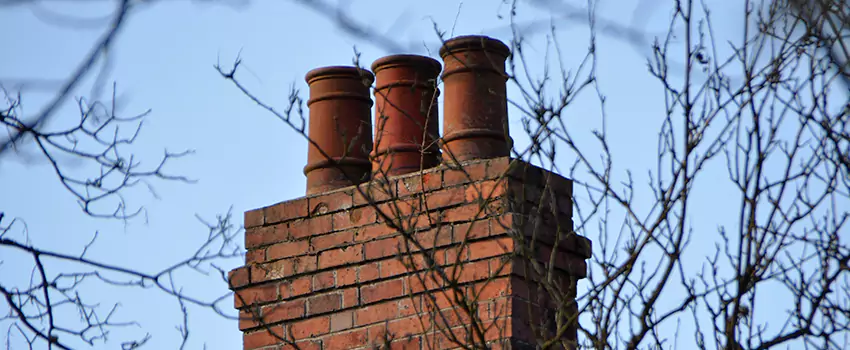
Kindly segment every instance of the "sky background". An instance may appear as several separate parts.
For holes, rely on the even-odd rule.
[[[151,110],[134,150],[146,165],[156,164],[164,149],[172,151],[194,150],[194,154],[169,164],[167,171],[199,180],[194,184],[152,181],[157,197],[143,187],[133,188],[126,197],[133,207],[145,206],[147,215],[127,223],[99,220],[85,217],[71,195],[64,191],[44,158],[6,155],[0,161],[0,211],[25,220],[31,242],[44,248],[78,253],[96,230],[101,235],[89,256],[119,264],[155,271],[186,255],[207,237],[207,230],[194,215],[210,220],[232,207],[236,224],[241,224],[244,211],[305,195],[306,141],[289,127],[256,106],[220,76],[213,67],[218,61],[227,68],[239,54],[244,63],[239,77],[259,98],[279,108],[285,107],[291,85],[306,95],[305,72],[321,66],[351,64],[355,46],[365,67],[386,54],[413,53],[436,57],[439,44],[433,25],[454,35],[483,34],[510,41],[509,6],[498,1],[374,1],[355,0],[340,3],[347,15],[400,42],[411,44],[406,52],[388,52],[375,44],[349,36],[326,17],[291,1],[251,1],[239,6],[220,6],[201,1],[164,1],[137,8],[112,49],[108,82],[116,81],[121,111],[127,116]],[[606,98],[607,123],[617,175],[631,169],[636,184],[647,184],[647,172],[655,166],[658,130],[664,110],[662,87],[646,72],[651,36],[665,32],[671,12],[667,1],[600,1],[597,12],[602,20],[634,27],[647,33],[646,45],[638,46],[603,32],[598,38],[598,79]],[[24,78],[65,79],[106,27],[100,22],[87,29],[65,27],[44,21],[52,12],[96,19],[110,14],[110,6],[46,1],[34,6],[0,7],[0,25],[4,54],[0,54],[0,78],[6,85]],[[143,337],[145,331],[154,334],[148,348],[172,348],[178,341],[179,310],[176,302],[155,291],[91,287],[101,302],[120,301],[119,320],[137,320],[143,327],[123,328],[114,335]],[[588,49],[588,26],[580,17],[566,17],[563,8],[521,6],[522,29],[529,30],[528,53],[532,62],[543,62],[546,52],[545,31],[530,31],[555,21],[565,66],[575,70]],[[697,211],[712,214],[693,216],[691,224],[707,236],[716,233],[719,217],[732,217],[737,208],[724,201],[736,192],[719,184],[728,179],[723,162],[709,168],[693,198]],[[190,348],[241,349],[241,335],[234,321],[226,320],[207,311],[190,309]],[[565,113],[569,126],[590,151],[595,147],[590,131],[603,125],[599,104],[592,89]],[[740,11],[734,1],[714,2],[714,13],[723,13],[716,32],[731,35],[741,26]],[[200,295],[215,296],[226,292],[226,286],[214,276],[208,279],[187,276],[181,280],[187,290]],[[30,266],[22,257],[3,257],[0,276],[28,281],[30,271],[15,267]],[[28,89],[23,94],[24,115],[33,115],[51,94],[44,90]],[[77,117],[74,103],[66,103],[52,128],[74,123]],[[522,144],[522,130],[517,110],[511,109],[512,135]],[[84,97],[91,92],[92,76],[75,95]],[[714,249],[709,238],[694,249]],[[519,99],[516,88],[511,86],[509,98]],[[232,260],[226,271],[242,264]],[[224,309],[232,308],[229,298],[222,304]],[[573,163],[565,154],[561,165]],[[571,2],[580,10],[585,1]],[[538,74],[544,65],[532,64]],[[95,348],[116,348],[113,343]],[[594,232],[584,233],[595,241]]]

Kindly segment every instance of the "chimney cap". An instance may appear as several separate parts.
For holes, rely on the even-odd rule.
[[[460,36],[447,40],[441,48],[439,52],[441,57],[444,58],[453,53],[474,50],[482,50],[499,54],[505,57],[510,56],[510,48],[501,41],[487,36],[479,35],[469,35],[467,36]]]
[[[364,83],[368,86],[374,82],[374,75],[368,70],[352,66],[330,66],[326,67],[322,67],[311,70],[306,74],[305,79],[309,84],[317,80],[335,77],[339,78],[344,76],[357,77],[364,79]]]
[[[440,62],[430,57],[418,55],[404,54],[400,54],[396,55],[391,55],[375,60],[371,67],[373,72],[376,74],[381,70],[399,66],[413,66],[432,70],[437,73],[441,71],[441,66]]]

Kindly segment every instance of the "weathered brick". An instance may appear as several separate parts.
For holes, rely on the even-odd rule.
[[[428,194],[425,201],[427,210],[437,210],[446,207],[462,204],[466,203],[466,196],[465,189],[461,187],[456,188],[448,188],[433,192]]]
[[[412,316],[388,322],[387,326],[387,330],[389,333],[394,335],[398,338],[402,338],[409,337],[414,335],[421,334],[431,326],[431,320],[427,317]]]
[[[400,237],[393,237],[369,242],[364,244],[364,253],[365,259],[370,260],[393,256],[398,253],[400,248],[399,244],[401,243]]]
[[[398,231],[385,223],[379,223],[377,224],[363,227],[358,230],[357,239],[359,241],[366,241],[398,234]]]
[[[338,248],[324,251],[319,254],[319,268],[322,269],[363,261],[363,249],[362,245],[354,245],[348,247]]]
[[[322,338],[322,344],[327,349],[350,349],[362,347],[367,345],[367,329],[361,329],[332,335]]]
[[[287,327],[291,335],[295,339],[301,339],[313,337],[329,333],[330,323],[330,318],[327,316],[320,316],[297,322],[287,325]]]
[[[330,332],[336,332],[348,329],[353,327],[354,311],[343,311],[341,312],[335,313],[330,316]]]
[[[262,263],[267,261],[266,256],[266,248],[256,248],[247,251],[245,259],[247,264],[256,263]]]
[[[342,290],[342,302],[344,308],[349,308],[357,306],[361,304],[359,290],[356,286],[351,288],[347,288]]]
[[[246,249],[250,249],[272,243],[288,240],[290,239],[288,224],[283,223],[259,227],[247,229],[245,233],[245,243]]]
[[[305,217],[308,215],[308,201],[306,197],[294,200],[283,202],[264,208],[265,224],[272,224],[298,218]]]
[[[352,266],[336,269],[337,279],[337,286],[348,286],[357,283],[357,271],[358,267]]]
[[[469,260],[477,260],[502,255],[510,254],[514,252],[514,240],[510,237],[501,237],[499,238],[475,242],[470,244],[469,251]]]
[[[244,266],[231,270],[228,274],[228,282],[231,289],[240,288],[250,283],[249,272],[249,268]]]
[[[319,216],[293,221],[289,223],[289,227],[290,237],[293,239],[300,239],[311,236],[331,232],[333,229],[331,216],[326,215],[324,216]]]
[[[379,204],[377,207],[377,216],[380,220],[384,216],[392,218],[398,218],[407,217],[419,212],[423,208],[419,197],[411,197],[404,199],[400,199]]]
[[[380,272],[379,266],[381,266],[379,262],[374,262],[368,264],[362,265],[358,267],[358,282],[361,283],[369,282],[383,276]]]
[[[395,279],[370,285],[362,286],[360,289],[361,302],[366,304],[399,297],[404,295],[404,279]]]
[[[281,342],[284,337],[283,328],[282,326],[270,326],[257,331],[245,333],[243,340],[243,346],[245,350],[249,350],[263,347],[277,344]]]
[[[357,190],[353,190],[353,202],[354,206],[359,206],[366,205],[370,203],[377,203],[385,201],[395,197],[396,193],[396,181],[386,182],[374,181],[361,184],[359,187],[363,194]]]
[[[354,209],[343,211],[332,215],[333,219],[333,230],[343,230],[355,227],[359,227],[377,222],[377,218],[375,208],[371,206],[367,206]]]
[[[441,226],[417,232],[413,234],[413,240],[419,243],[422,247],[427,249],[429,248],[446,246],[452,243],[452,226],[448,225],[443,225]],[[410,246],[413,246],[412,241]]]
[[[262,321],[267,324],[271,324],[302,317],[305,315],[305,300],[293,300],[263,307],[262,310]]]
[[[261,304],[276,301],[278,300],[278,293],[279,285],[275,284],[267,284],[269,285],[253,286],[243,290],[235,292],[234,297],[234,308],[241,308],[247,305],[256,304],[254,303]]]
[[[255,209],[253,210],[249,210],[244,213],[244,224],[243,224],[246,229],[264,225],[265,219],[263,209]]]
[[[281,346],[280,350],[322,350],[321,341],[317,340],[304,340],[302,341],[298,341],[293,344],[291,343],[286,343]],[[279,350],[275,348],[274,348],[269,350]]]
[[[447,187],[467,183],[478,181],[486,178],[486,172],[487,162],[480,161],[469,164],[462,164],[461,167],[453,169],[446,169],[443,174],[443,186]]]
[[[305,240],[298,241],[282,242],[268,247],[266,253],[267,260],[271,261],[279,259],[287,258],[305,254],[308,252],[309,242]]]
[[[313,251],[320,251],[339,246],[347,245],[354,242],[354,231],[341,231],[319,236],[314,236],[310,238],[310,245]]]
[[[326,194],[322,194],[317,196],[312,196],[308,198],[309,216],[315,216],[322,215],[333,212],[350,209],[353,205],[353,190],[342,190]]]
[[[315,274],[311,277],[313,278],[312,285],[312,290],[315,292],[321,291],[327,289],[334,288],[336,285],[336,276],[335,271],[326,271]]]
[[[479,220],[470,222],[454,224],[452,234],[453,238],[453,242],[458,243],[483,238],[488,236],[490,232],[490,220]]]
[[[312,276],[305,276],[296,278],[281,285],[281,297],[286,298],[296,297],[310,293],[312,290]],[[285,297],[284,294],[284,290],[286,290]]]
[[[328,312],[340,309],[342,306],[342,295],[338,293],[329,293],[308,298],[307,303],[307,315],[309,316]]]
[[[442,184],[442,175],[441,171],[433,171],[406,177],[405,177],[398,182],[398,197],[405,197],[414,194],[418,194],[432,191],[441,188]]]
[[[421,310],[421,296],[409,296],[399,300],[399,312],[398,317],[405,317],[419,313]]]
[[[402,275],[408,272],[408,270],[403,261],[396,258],[391,258],[380,262],[380,277],[384,278]]]
[[[391,301],[362,308],[355,311],[355,325],[360,326],[388,320],[395,318],[398,313],[398,301]]]

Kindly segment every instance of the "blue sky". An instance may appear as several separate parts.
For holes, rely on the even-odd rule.
[[[212,67],[219,61],[227,68],[239,54],[244,63],[239,78],[265,102],[283,108],[291,85],[306,93],[305,73],[318,66],[351,64],[355,45],[361,55],[361,65],[368,67],[376,58],[395,53],[418,53],[438,58],[439,43],[433,25],[456,35],[485,34],[507,41],[511,38],[507,17],[509,5],[494,1],[468,1],[394,2],[357,0],[343,5],[348,15],[401,42],[413,44],[407,52],[388,52],[369,42],[347,35],[326,17],[289,1],[252,1],[242,6],[219,6],[200,1],[164,1],[137,9],[112,50],[108,82],[117,82],[121,111],[129,115],[151,109],[135,151],[148,164],[157,161],[165,148],[172,151],[192,149],[195,153],[168,166],[169,172],[199,180],[194,184],[153,182],[158,199],[141,186],[128,192],[129,203],[147,208],[147,216],[125,224],[84,217],[72,197],[63,190],[44,160],[5,156],[0,164],[0,210],[25,220],[32,242],[46,248],[71,252],[79,251],[96,230],[101,236],[91,255],[104,260],[155,271],[184,255],[208,235],[194,214],[210,219],[231,207],[239,224],[244,211],[304,195],[305,185],[306,142],[287,126],[246,99]],[[599,35],[599,82],[606,96],[607,120],[617,174],[631,168],[637,185],[648,182],[647,172],[655,166],[657,132],[664,111],[662,89],[645,68],[649,47],[636,48],[613,36]],[[0,11],[5,55],[0,55],[0,78],[9,81],[30,77],[64,79],[105,28],[72,29],[44,23],[44,10],[20,5]],[[180,320],[177,303],[150,290],[121,294],[121,320],[137,320],[144,329],[129,327],[117,335],[154,333],[149,348],[170,348],[179,339],[174,327]],[[241,348],[241,334],[234,323],[202,310],[191,310],[190,348],[231,349]],[[553,18],[559,26],[558,37],[567,67],[577,67],[588,47],[587,23],[574,18],[563,19],[557,11],[520,9],[520,18],[545,22]],[[639,2],[602,1],[598,10],[601,17],[622,25],[639,25],[651,35],[665,31],[670,11],[665,4],[635,12]],[[694,193],[697,210],[711,211],[716,217],[728,217],[737,209],[723,200],[734,193],[712,181],[726,179],[725,163],[710,171],[704,187]],[[570,127],[591,151],[595,145],[590,130],[601,128],[600,107],[591,89],[566,114]],[[45,1],[38,6],[55,12],[96,18],[110,12],[97,3],[84,8]],[[182,279],[187,289],[206,295],[218,295],[227,289],[215,279]],[[34,114],[50,94],[31,89],[24,94],[24,113]],[[532,60],[541,63],[545,54],[544,34],[532,36],[527,53]],[[690,222],[705,235],[715,234],[719,220],[697,215]],[[0,273],[27,281],[30,271],[15,270],[16,257],[0,265]],[[75,121],[74,103],[66,103],[55,126]],[[734,33],[741,20],[729,14],[719,32]],[[510,111],[513,137],[523,139],[517,110]],[[117,300],[114,288],[92,289],[102,301]],[[715,14],[737,8],[734,2],[721,2],[714,7]],[[77,95],[88,95],[94,79],[90,78]],[[518,99],[517,90],[512,87],[510,98]],[[573,162],[566,154],[562,165]],[[116,348],[113,343],[95,348]],[[240,265],[235,261],[225,270]]]

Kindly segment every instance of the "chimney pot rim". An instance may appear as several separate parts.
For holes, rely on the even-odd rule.
[[[426,56],[410,54],[399,54],[395,55],[391,55],[382,57],[373,62],[371,67],[373,72],[376,74],[381,70],[397,66],[409,66],[426,69],[432,69],[435,71],[435,75],[441,71],[442,67],[439,61],[433,58]]]
[[[478,51],[480,50],[487,51],[502,55],[506,57],[511,53],[510,49],[506,44],[499,40],[488,36],[480,35],[466,35],[464,36],[460,36],[447,40],[440,49],[439,53],[442,58],[454,53],[469,51]]]
[[[317,80],[334,77],[367,78],[370,85],[374,80],[374,74],[367,69],[351,66],[324,66],[326,67],[321,67],[310,70],[305,76],[305,80],[310,84]]]

